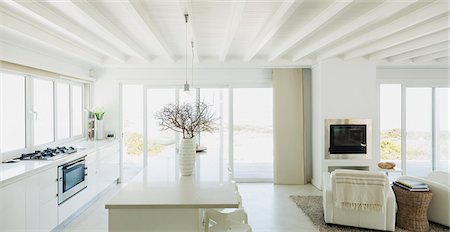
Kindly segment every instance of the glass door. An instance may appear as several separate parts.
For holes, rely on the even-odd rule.
[[[273,181],[273,101],[271,88],[237,88],[233,90],[233,166],[234,176],[237,180],[248,181]]]
[[[208,172],[205,180],[215,180],[223,178],[223,176],[227,167],[228,154],[229,122],[229,92],[227,88],[203,88],[199,90],[199,100],[207,104],[208,105],[216,120],[216,129],[212,132],[202,132],[198,138],[198,145],[201,150],[205,149],[205,151],[198,153],[199,157],[200,167],[199,171],[203,173]]]
[[[168,173],[168,170],[175,170],[175,162],[173,154],[176,153],[177,141],[176,133],[171,130],[161,130],[160,122],[154,117],[162,108],[168,104],[176,104],[176,89],[172,88],[159,89],[147,88],[147,99],[146,103],[147,107],[146,119],[147,131],[147,145],[148,165],[152,170],[156,170],[161,173],[166,175],[162,175],[158,178],[159,180],[164,176],[165,178],[174,179],[176,174],[177,173]]]
[[[144,112],[143,105],[143,91],[144,87],[141,85],[122,85],[122,103],[121,101],[122,109],[122,120],[123,146],[123,159],[122,180],[126,182],[137,174],[143,167],[143,124],[144,126],[143,117]]]
[[[424,177],[428,175],[432,170],[432,101],[432,88],[427,87],[425,88],[420,88],[413,87],[409,88],[406,88],[406,165],[407,169],[406,170],[407,174]]]

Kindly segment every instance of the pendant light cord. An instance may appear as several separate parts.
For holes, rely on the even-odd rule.
[[[187,49],[188,49],[187,46],[188,46],[187,43],[188,25],[188,14],[183,15],[185,16],[185,23],[186,21],[185,28],[185,51],[186,63],[185,61],[186,65],[185,67],[186,69],[185,84],[187,84],[188,74],[188,66]]]
[[[191,85],[193,89],[194,87],[194,41],[191,41],[192,51],[192,60],[191,58],[192,64],[192,68]]]

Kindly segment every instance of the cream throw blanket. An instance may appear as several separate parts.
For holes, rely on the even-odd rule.
[[[387,178],[383,173],[352,170],[336,170],[332,173],[335,177],[335,203],[336,207],[358,210],[383,211],[383,206],[385,205],[386,197],[386,190],[388,183]]]

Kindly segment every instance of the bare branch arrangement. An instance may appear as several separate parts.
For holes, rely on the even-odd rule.
[[[160,130],[172,130],[183,134],[183,138],[193,138],[197,133],[202,132],[212,132],[217,129],[216,126],[216,119],[206,103],[201,102],[194,104],[169,104],[163,107],[163,109],[155,114],[155,118],[159,121],[159,125],[163,128]]]

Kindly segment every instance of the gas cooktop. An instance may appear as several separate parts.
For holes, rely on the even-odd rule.
[[[55,148],[47,148],[44,150],[36,150],[35,152],[31,153],[22,154],[20,158],[18,159],[23,160],[53,160],[61,158],[66,154],[76,153],[77,149],[73,147],[57,147]]]

